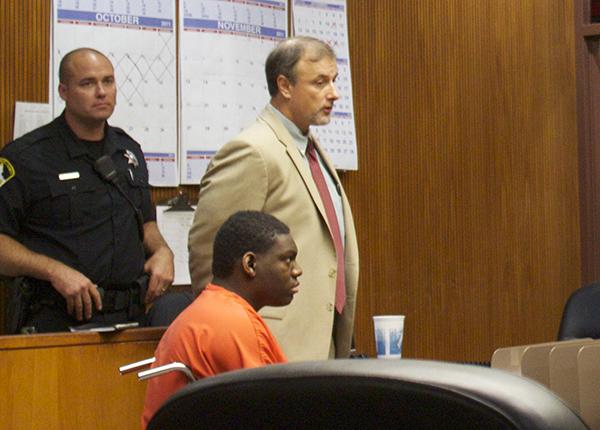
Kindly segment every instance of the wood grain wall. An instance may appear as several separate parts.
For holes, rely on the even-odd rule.
[[[356,333],[357,349],[373,355],[372,314],[406,313],[405,357],[466,361],[487,361],[496,347],[554,339],[565,299],[580,283],[579,216],[573,18],[571,1],[457,0],[348,0],[351,58],[359,151],[359,171],[342,174],[353,207],[361,250],[361,276]],[[47,101],[49,2],[43,0],[1,1],[2,53],[0,140],[6,142],[11,138],[14,100]],[[154,192],[158,200],[171,195],[172,189]],[[187,186],[184,190],[192,196],[197,189]]]
[[[600,1],[578,0],[575,4],[575,18],[574,22],[576,54],[577,86],[579,158],[580,193],[580,213],[582,280],[583,285],[600,279],[600,248],[598,244],[600,240],[600,222],[598,222],[600,211],[600,93],[600,25],[597,21],[597,16],[592,21],[591,10],[597,10]]]
[[[49,86],[48,88],[50,25],[51,2],[46,0],[0,0],[0,22],[1,28],[0,55],[0,140],[4,143],[12,139],[14,115],[14,101],[48,102]]]
[[[373,344],[369,319],[372,314],[406,313],[405,344],[407,356],[460,360],[487,360],[497,346],[549,340],[555,338],[564,299],[580,282],[574,50],[572,4],[563,0],[527,1],[432,0],[381,1],[373,2],[350,1],[351,54],[358,130],[360,171],[345,178],[356,219],[362,254],[357,337],[360,346]]]

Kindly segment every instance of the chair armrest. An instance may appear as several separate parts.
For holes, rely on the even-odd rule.
[[[168,364],[147,370],[139,372],[138,374],[138,378],[140,381],[148,379],[174,371],[178,371],[184,373],[191,382],[196,381],[196,378],[191,371],[185,364],[178,362],[174,362],[169,364]]]
[[[119,367],[119,373],[122,375],[137,371],[154,363],[156,357],[152,357],[147,359],[132,363]]]

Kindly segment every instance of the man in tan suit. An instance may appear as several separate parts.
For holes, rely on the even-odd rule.
[[[299,252],[297,259],[304,271],[301,289],[291,305],[280,308],[266,307],[260,312],[280,343],[289,361],[349,357],[353,329],[359,265],[357,242],[350,206],[334,168],[309,131],[309,126],[328,124],[334,103],[339,97],[334,84],[337,74],[336,56],[328,45],[316,39],[298,36],[280,43],[267,58],[266,72],[271,100],[255,122],[218,151],[201,181],[198,205],[189,237],[190,268],[194,290],[202,289],[209,281],[214,237],[219,226],[233,213],[239,210],[259,210],[275,216],[288,225],[297,242]],[[322,179],[313,179],[317,173]]]

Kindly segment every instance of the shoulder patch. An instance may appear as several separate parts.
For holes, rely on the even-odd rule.
[[[5,184],[11,179],[15,176],[15,169],[7,158],[0,157],[0,188]]]

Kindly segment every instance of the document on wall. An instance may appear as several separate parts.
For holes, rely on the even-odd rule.
[[[287,37],[287,1],[265,0],[181,0],[180,21],[180,101],[181,105],[180,128],[180,158],[181,184],[198,184],[214,153],[225,143],[254,121],[269,100],[264,68],[266,57],[276,44]]]
[[[311,36],[326,42],[333,48],[337,56],[338,76],[335,84],[341,98],[335,103],[330,124],[323,126],[311,126],[311,131],[318,137],[319,141],[329,155],[337,169],[346,170],[358,170],[357,147],[354,114],[348,38],[347,9],[346,0],[328,0],[324,1],[312,0],[293,0],[292,10],[294,35]]]
[[[168,245],[174,253],[175,275],[173,285],[191,285],[191,280],[189,272],[188,257],[189,257],[187,244],[188,242],[188,233],[193,221],[194,211],[178,211],[168,210],[172,207],[160,205],[156,207],[157,219],[157,224],[160,231]]]
[[[51,104],[46,103],[39,103],[23,102],[15,101],[15,110],[13,134],[13,139],[16,139],[37,128],[50,122],[52,118]]]
[[[141,145],[148,165],[150,184],[154,186],[174,186],[178,184],[177,137],[177,63],[175,21],[175,0],[132,0],[110,1],[88,0],[54,0],[53,7],[52,71],[51,80],[53,111],[56,117],[64,109],[64,103],[58,95],[58,66],[64,55],[75,48],[90,47],[99,50],[110,59],[114,67],[117,86],[117,105],[109,123],[123,129]]]

